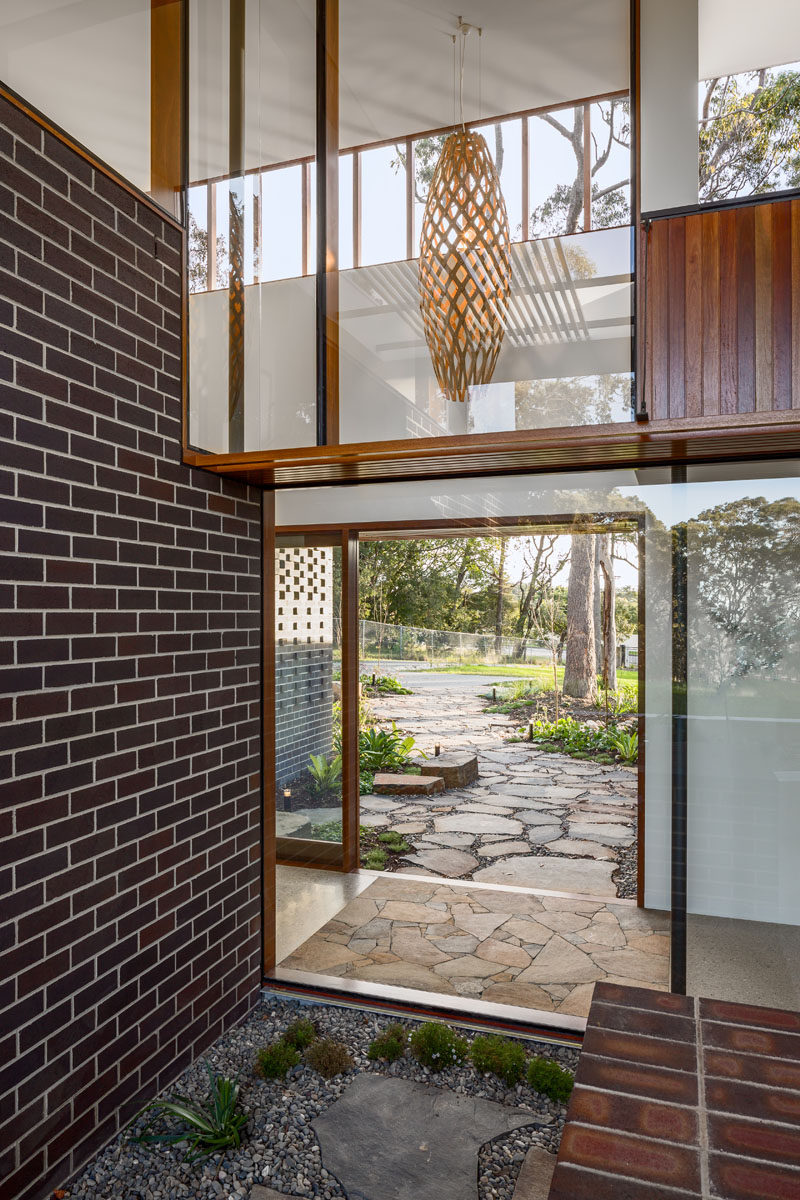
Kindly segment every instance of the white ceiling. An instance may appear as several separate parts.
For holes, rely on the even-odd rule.
[[[483,27],[482,38],[473,33],[468,37],[464,89],[465,117],[471,120],[628,88],[629,73],[628,0],[457,0],[455,7],[444,0],[340,0],[340,143],[342,147],[396,138],[452,123],[454,116],[454,62],[452,36],[457,27],[456,6],[465,21]],[[315,81],[314,0],[247,0],[247,162],[252,166],[311,155],[314,148]],[[191,0],[190,21],[193,62],[191,176],[196,179],[225,173],[227,166],[227,32],[224,7],[218,0]]]
[[[703,79],[800,61],[800,0],[714,0],[698,0],[699,43],[699,77]]]

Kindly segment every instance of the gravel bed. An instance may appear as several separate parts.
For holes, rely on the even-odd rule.
[[[637,860],[637,844],[635,840],[630,846],[616,846],[617,866],[611,877],[616,887],[618,897],[625,899],[636,899],[637,894],[638,865]]]
[[[493,1076],[480,1076],[469,1063],[433,1074],[408,1055],[396,1064],[370,1063],[365,1054],[372,1039],[392,1021],[387,1017],[329,1006],[304,1006],[293,1000],[261,1002],[242,1023],[218,1039],[203,1060],[196,1061],[163,1096],[176,1092],[201,1099],[207,1092],[206,1060],[216,1072],[241,1077],[243,1106],[251,1114],[241,1148],[188,1166],[179,1147],[137,1144],[128,1138],[145,1124],[141,1116],[90,1163],[64,1194],[71,1200],[224,1200],[248,1196],[253,1183],[261,1183],[289,1196],[316,1197],[332,1200],[346,1196],[337,1179],[324,1169],[311,1121],[342,1095],[359,1072],[370,1071],[423,1082],[531,1111],[531,1123],[481,1147],[478,1172],[480,1200],[511,1200],[520,1166],[528,1149],[535,1144],[557,1152],[567,1106],[552,1102],[522,1084],[511,1090]],[[320,1035],[333,1037],[347,1045],[356,1063],[354,1070],[328,1081],[302,1064],[282,1080],[264,1081],[253,1072],[256,1051],[277,1037],[299,1014],[312,1018]],[[579,1052],[574,1048],[526,1042],[530,1052],[552,1058],[575,1071]]]

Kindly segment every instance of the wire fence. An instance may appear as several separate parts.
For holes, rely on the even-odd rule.
[[[494,634],[436,630],[362,620],[359,623],[360,656],[362,660],[394,662],[495,664],[549,661],[549,650],[526,639],[503,636],[498,639]]]

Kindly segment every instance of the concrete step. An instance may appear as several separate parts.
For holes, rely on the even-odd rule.
[[[479,772],[477,755],[467,752],[442,755],[424,761],[420,764],[423,775],[428,776],[438,775],[442,777],[447,788],[455,788],[467,786],[472,783],[477,782]]]
[[[400,795],[435,795],[444,791],[445,785],[443,778],[439,775],[415,775],[388,773],[379,773],[374,776],[374,791],[379,794]]]
[[[522,1165],[513,1196],[513,1200],[547,1200],[550,1190],[556,1163],[556,1156],[538,1147],[533,1146],[528,1152]]]

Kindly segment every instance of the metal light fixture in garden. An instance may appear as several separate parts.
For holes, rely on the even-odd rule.
[[[446,138],[430,184],[422,225],[419,266],[420,305],[426,339],[439,388],[453,401],[466,401],[470,386],[490,383],[504,336],[511,284],[510,234],[507,214],[494,161],[483,135],[466,129],[463,119],[463,86],[464,44],[471,27],[459,22],[461,128]]]

